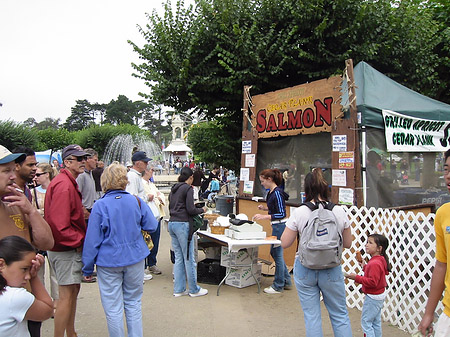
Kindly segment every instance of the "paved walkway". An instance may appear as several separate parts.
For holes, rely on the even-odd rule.
[[[163,275],[158,275],[144,284],[143,308],[144,336],[177,336],[208,337],[253,336],[258,337],[291,336],[305,336],[305,330],[302,311],[295,289],[276,295],[258,294],[256,285],[241,289],[225,285],[220,289],[220,296],[216,296],[217,285],[200,284],[209,291],[209,295],[197,298],[183,297],[173,298],[172,266],[169,255],[170,243],[170,237],[167,231],[163,228],[158,259],[158,265],[163,271]],[[108,336],[105,317],[99,296],[98,284],[82,284],[77,306],[76,327],[79,337],[101,337]],[[354,336],[363,336],[360,326],[360,312],[355,309],[350,309],[350,317]],[[410,335],[384,322],[383,327],[383,337],[397,337]],[[324,336],[333,336],[327,313],[324,307],[322,311]],[[43,322],[42,337],[53,336],[53,319]],[[262,288],[271,285],[273,277],[262,277]]]

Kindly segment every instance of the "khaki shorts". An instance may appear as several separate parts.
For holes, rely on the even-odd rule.
[[[450,317],[448,316],[444,313],[442,313],[439,318],[435,326],[435,337],[446,337],[450,336]]]
[[[48,251],[48,255],[49,261],[55,272],[58,285],[65,285],[80,284],[82,277],[82,253],[74,250],[69,251],[61,252]]]

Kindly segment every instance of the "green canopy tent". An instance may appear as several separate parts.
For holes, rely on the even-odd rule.
[[[356,88],[356,102],[358,114],[358,119],[361,124],[361,134],[363,178],[364,204],[367,206],[381,207],[397,205],[384,204],[380,201],[390,199],[380,194],[380,198],[370,196],[376,193],[368,193],[367,180],[371,180],[366,175],[366,160],[369,149],[375,148],[387,151],[385,135],[385,128],[382,111],[385,110],[390,110],[400,114],[422,119],[438,121],[450,121],[450,105],[443,103],[420,94],[396,82],[378,71],[365,62],[359,62],[354,69],[354,76]],[[342,100],[344,108],[348,104],[347,85],[346,81],[343,81],[343,91]],[[408,153],[404,152],[403,158],[408,157]],[[402,203],[409,204],[408,200]]]

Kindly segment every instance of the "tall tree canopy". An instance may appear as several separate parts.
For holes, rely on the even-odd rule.
[[[443,56],[448,57],[448,31],[437,13],[443,6],[437,1],[404,0],[400,1],[378,0],[215,0],[195,0],[195,6],[185,7],[183,0],[178,0],[174,11],[169,0],[164,5],[165,12],[161,17],[155,11],[148,15],[148,25],[139,28],[146,42],[142,47],[129,41],[142,60],[141,64],[133,64],[137,77],[142,78],[149,87],[155,104],[163,104],[179,111],[194,109],[205,113],[211,119],[224,117],[223,124],[241,122],[242,95],[243,85],[253,85],[252,94],[258,94],[300,84],[341,73],[346,59],[352,58],[355,63],[364,60],[397,81],[415,90],[432,97],[443,100],[449,98],[441,93],[448,92],[448,78],[439,74],[444,70],[449,74],[449,64],[443,61]]]

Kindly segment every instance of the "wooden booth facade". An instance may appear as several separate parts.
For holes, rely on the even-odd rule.
[[[337,76],[251,97],[249,85],[244,88],[243,126],[239,196],[237,200],[237,212],[246,214],[250,217],[260,212],[257,207],[264,202],[265,191],[262,190],[257,173],[267,168],[278,168],[283,174],[285,181],[285,190],[290,196],[287,209],[288,217],[290,213],[290,206],[297,207],[301,204],[304,193],[303,181],[306,174],[316,167],[321,167],[331,188],[331,201],[337,204],[361,205],[362,200],[360,171],[360,161],[357,114],[354,90],[352,60],[346,62],[345,80],[349,89],[347,96],[349,101],[343,103],[350,108],[348,113],[344,114],[342,106],[342,95],[341,88],[343,77]],[[285,251],[285,258],[287,265],[292,266],[294,261],[296,246],[294,245]],[[260,258],[270,260],[269,248],[260,250]],[[266,232],[271,233],[270,220],[260,221]]]

